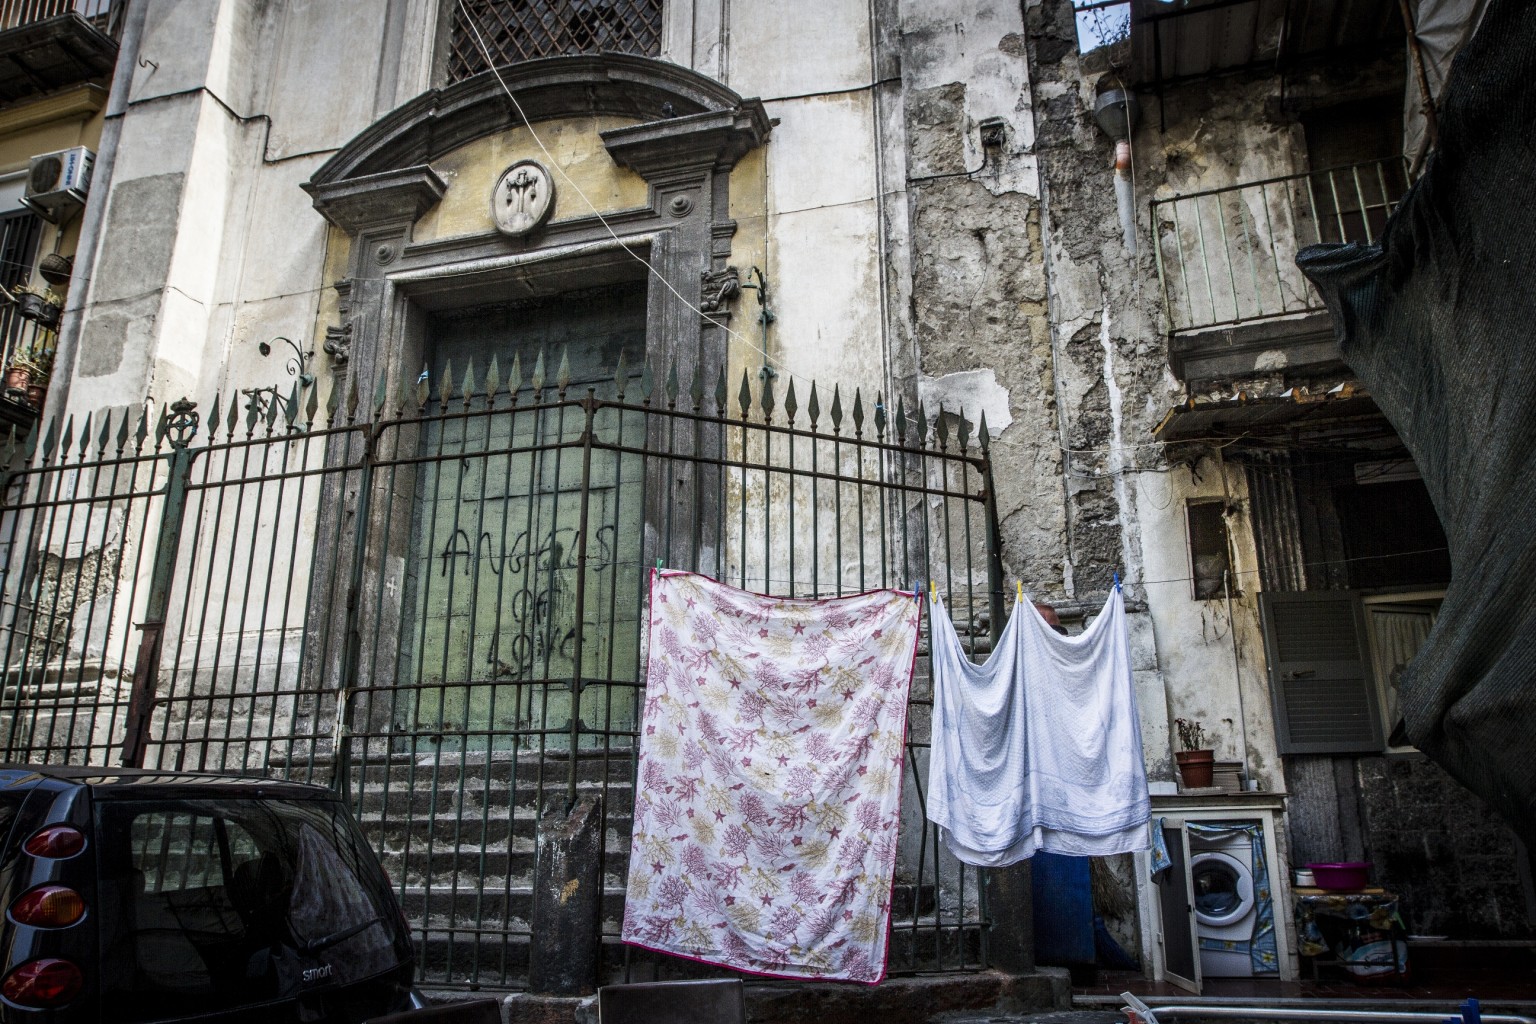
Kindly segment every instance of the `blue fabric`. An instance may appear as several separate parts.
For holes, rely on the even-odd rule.
[[[1164,830],[1165,817],[1158,817],[1151,822],[1150,868],[1149,875],[1154,879],[1163,871],[1171,867],[1171,859],[1168,852]]]
[[[1272,895],[1261,825],[1250,822],[1188,822],[1184,824],[1190,834],[1210,839],[1231,838],[1239,834],[1246,834],[1250,840],[1252,855],[1252,874],[1254,894],[1257,911],[1252,935],[1246,941],[1214,939],[1202,936],[1198,941],[1201,949],[1247,952],[1255,974],[1278,974],[1278,954]],[[1161,820],[1155,832],[1154,839],[1161,840]]]

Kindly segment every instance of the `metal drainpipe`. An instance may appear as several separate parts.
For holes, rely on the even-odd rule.
[[[1115,144],[1114,171],[1114,183],[1118,213],[1122,230],[1124,245],[1129,255],[1133,257],[1137,254],[1133,184],[1131,176],[1132,153],[1129,139],[1118,139]]]
[[[136,68],[146,15],[147,3],[135,2],[128,6],[100,141],[92,175],[92,184],[77,243],[69,292],[55,349],[55,366],[58,370],[47,398],[45,411],[56,415],[66,407],[75,367],[77,349],[100,236],[121,131]]]

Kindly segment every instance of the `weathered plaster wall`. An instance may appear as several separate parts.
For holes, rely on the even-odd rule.
[[[984,410],[994,441],[998,511],[1003,537],[1005,570],[1034,594],[1059,593],[1064,567],[1061,455],[1057,435],[1034,134],[1022,16],[1016,4],[925,2],[901,5],[902,96],[907,157],[906,194],[911,235],[912,277],[908,308],[919,354],[918,392],[932,417],[941,402],[946,411],[962,411],[973,424]]]
[[[146,0],[138,63],[126,81],[118,155],[85,296],[78,297],[83,325],[70,386],[68,409],[82,412],[150,397],[168,402],[186,393],[206,403],[214,391],[292,382],[279,360],[260,357],[257,344],[280,336],[303,339],[312,332],[321,291],[326,228],[299,187],[329,154],[386,110],[427,87],[430,70],[431,33],[414,36],[429,0],[365,0],[355,3]],[[335,46],[336,39],[373,40],[373,45]]]
[[[1091,118],[1096,90],[1119,84],[1102,54],[1080,58],[1067,0],[1029,0],[1026,6],[1039,137],[1044,231],[1061,427],[1066,448],[1068,594],[1093,595],[1117,558],[1148,611],[1141,617],[1156,643],[1135,650],[1152,661],[1138,676],[1146,753],[1153,778],[1170,779],[1171,719],[1201,719],[1221,759],[1243,759],[1265,789],[1287,788],[1287,768],[1279,758],[1258,607],[1257,558],[1244,473],[1215,454],[1192,466],[1170,465],[1151,441],[1151,430],[1172,405],[1192,395],[1169,372],[1148,200],[1307,171],[1302,111],[1400,89],[1402,60],[1337,61],[1279,76],[1234,74],[1166,90],[1161,110],[1153,94],[1142,93],[1143,114],[1133,139],[1139,253],[1133,257],[1123,247],[1113,191],[1112,144]],[[1461,932],[1462,937],[1510,937],[1529,933],[1508,834],[1431,765],[1392,758],[1313,758],[1339,780],[1338,806],[1314,806],[1293,798],[1289,814],[1350,819],[1337,849],[1312,848],[1291,836],[1298,861],[1366,858],[1376,861],[1379,880],[1414,888],[1416,928]],[[1227,502],[1234,589],[1230,617],[1225,602],[1192,599],[1184,507],[1193,498]],[[1274,394],[1292,385],[1332,386],[1342,375],[1301,375],[1280,365],[1246,377],[1202,386],[1201,395]],[[1464,862],[1444,831],[1404,827],[1399,818],[1410,804],[1458,809],[1453,819],[1490,854]]]

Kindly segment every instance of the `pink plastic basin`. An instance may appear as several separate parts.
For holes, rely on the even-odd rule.
[[[1368,876],[1371,862],[1342,862],[1338,863],[1313,863],[1306,866],[1313,871],[1317,885],[1322,888],[1334,890],[1349,890],[1365,888],[1368,884]]]

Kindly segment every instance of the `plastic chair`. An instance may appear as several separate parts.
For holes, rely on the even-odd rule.
[[[626,984],[603,986],[598,991],[598,1024],[745,1024],[746,1018],[743,988],[740,979],[704,979]]]
[[[472,1001],[451,1003],[371,1018],[363,1024],[502,1024],[499,1000],[493,999],[482,999]]]

